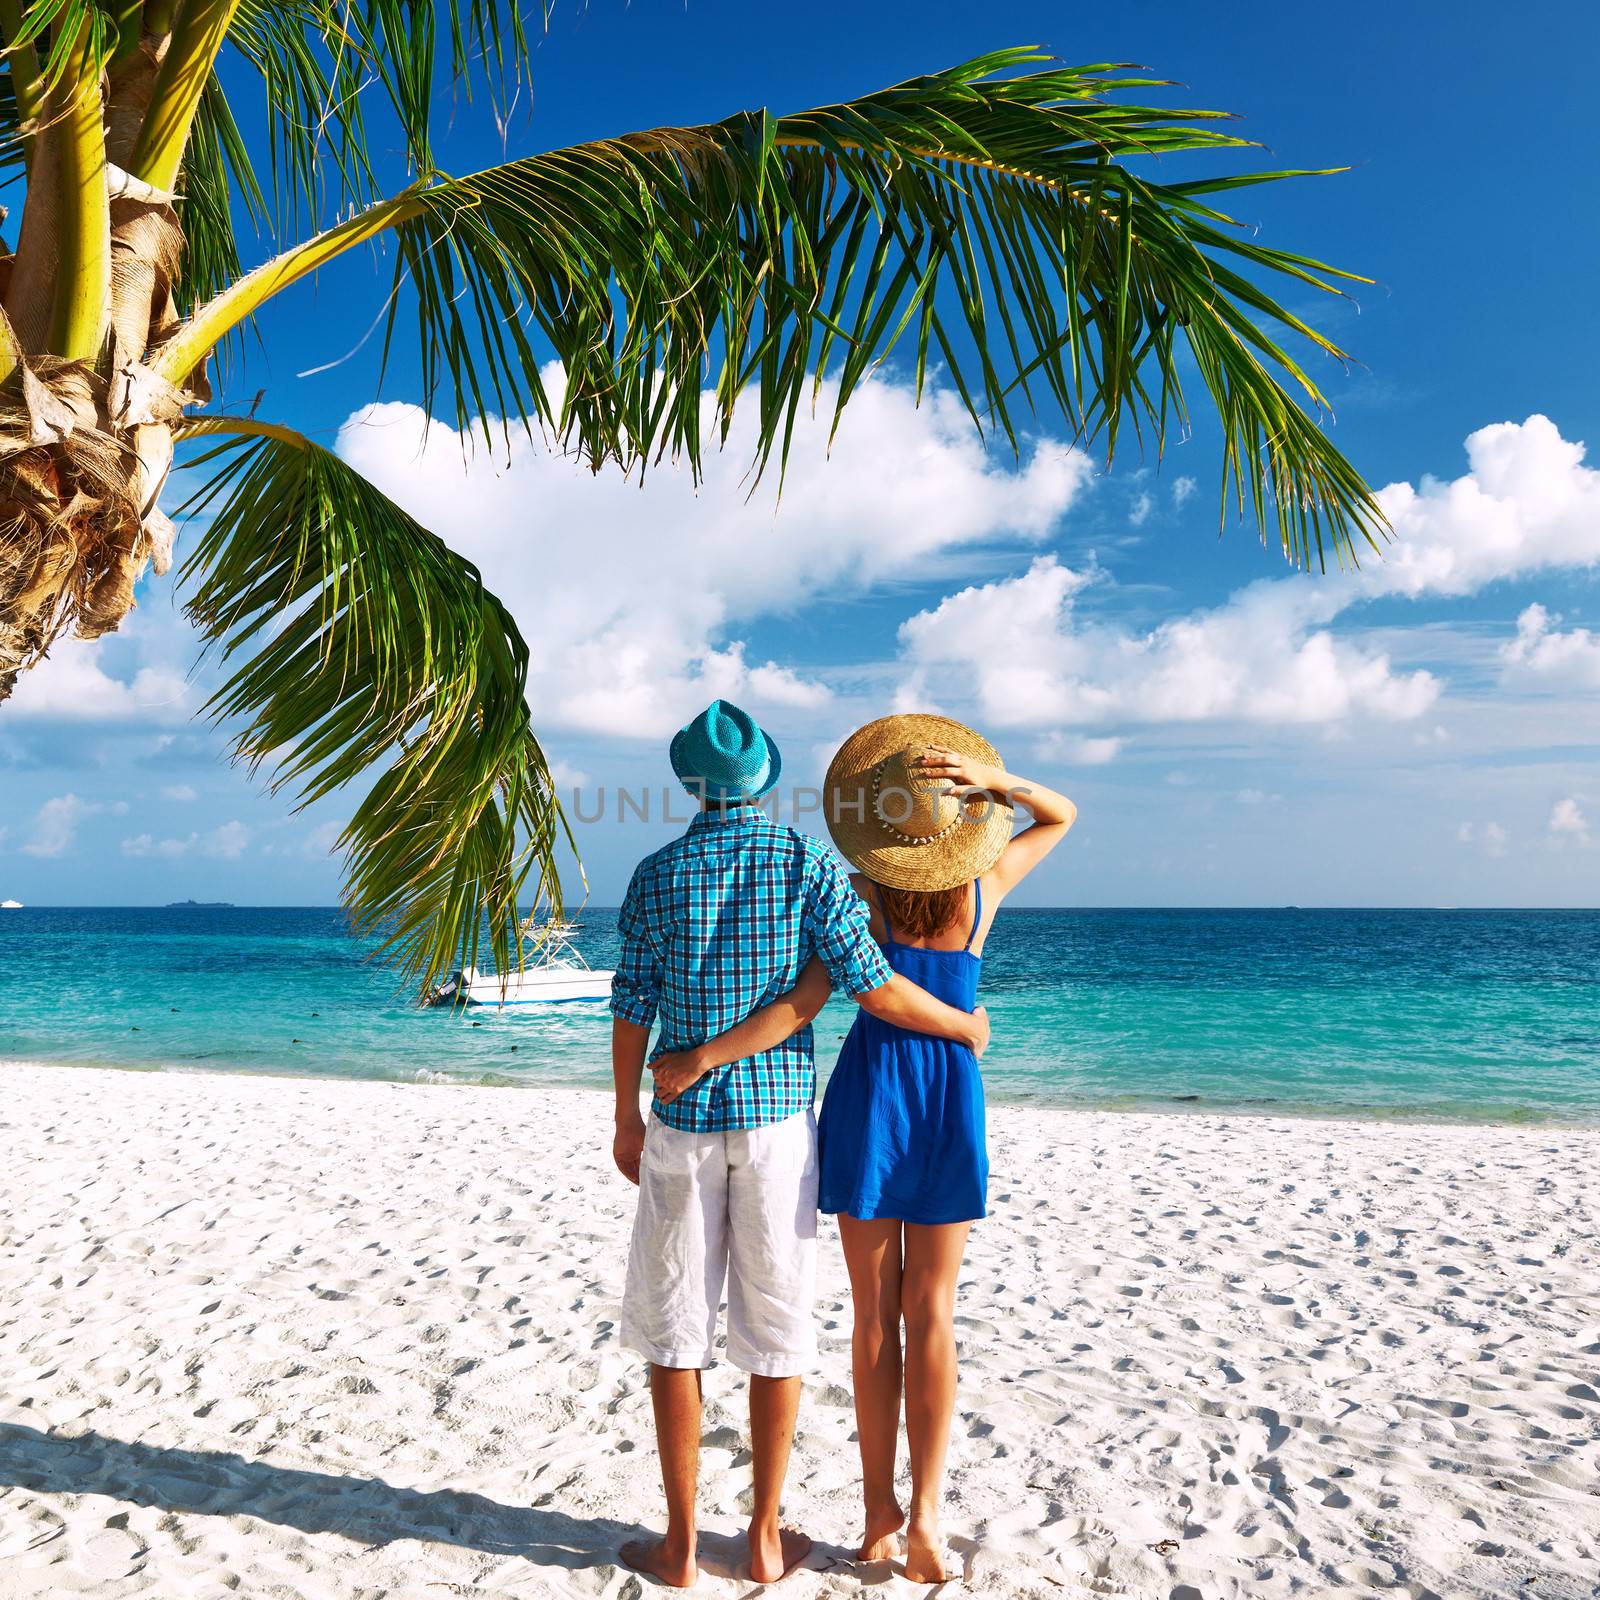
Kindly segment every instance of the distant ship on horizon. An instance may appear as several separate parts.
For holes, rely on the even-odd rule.
[[[17,900],[9,898],[0,902],[0,909],[23,909],[23,903]]]

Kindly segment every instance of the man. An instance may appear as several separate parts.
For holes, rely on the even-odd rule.
[[[710,1365],[724,1280],[728,1283],[728,1360],[749,1373],[754,1505],[748,1531],[751,1577],[761,1583],[776,1581],[805,1558],[811,1540],[779,1525],[779,1507],[804,1371],[813,1364],[817,1183],[812,1029],[807,1024],[780,1046],[707,1073],[667,1100],[657,1093],[647,1128],[638,1107],[651,1023],[661,1020],[654,1056],[693,1049],[792,988],[811,956],[821,958],[835,987],[884,1020],[984,1049],[988,1018],[949,1007],[893,972],[870,935],[868,911],[825,844],[772,821],[757,803],[779,781],[779,749],[746,712],[719,699],[677,734],[669,751],[674,772],[702,805],[685,834],[640,863],[618,920],[622,946],[612,993],[617,1166],[640,1189],[622,1312],[622,1341],[647,1359],[667,1509],[665,1536],[624,1545],[622,1560],[674,1587],[696,1582],[696,1504],[702,1369]]]

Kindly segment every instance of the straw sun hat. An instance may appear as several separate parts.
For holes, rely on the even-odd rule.
[[[979,792],[964,798],[949,791],[946,779],[924,776],[913,763],[931,746],[941,746],[986,764],[1001,765],[997,752],[980,734],[959,722],[930,713],[887,716],[860,728],[845,741],[831,762],[824,784],[824,815],[834,842],[843,856],[870,879],[889,888],[928,891],[952,888],[982,875],[997,862],[1012,833],[1013,807]]]

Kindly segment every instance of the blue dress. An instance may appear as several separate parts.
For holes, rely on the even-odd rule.
[[[866,1220],[885,1218],[934,1225],[975,1220],[985,1215],[988,1168],[983,1087],[977,1060],[966,1045],[902,1029],[859,1010],[827,1087],[819,1122],[819,1210]],[[975,915],[965,948],[955,952],[896,943],[880,901],[887,938],[884,953],[894,970],[950,1005],[969,1011],[975,1006],[982,959],[969,949],[982,917],[981,888],[975,883]]]

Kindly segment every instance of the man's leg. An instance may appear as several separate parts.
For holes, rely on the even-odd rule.
[[[620,1551],[624,1563],[674,1586],[686,1587],[696,1582],[696,1495],[701,1409],[701,1368],[709,1364],[727,1262],[727,1168],[724,1135],[677,1131],[651,1120],[641,1163],[640,1190],[622,1312],[622,1343],[649,1359],[651,1394],[667,1509],[665,1537],[631,1541]]]
[[[749,1533],[752,1578],[762,1583],[774,1582],[805,1558],[812,1545],[806,1534],[780,1527],[781,1492],[789,1461],[800,1392],[800,1374],[815,1365],[814,1289],[815,1283],[817,1178],[814,1119],[809,1110],[784,1121],[729,1135],[729,1343],[729,1360],[751,1374],[751,1424],[755,1499]]]
[[[702,1385],[700,1368],[678,1369],[651,1365],[650,1384],[662,1478],[667,1505],[667,1530],[661,1540],[644,1539],[626,1542],[620,1552],[624,1564],[655,1576],[671,1586],[686,1587],[696,1582],[696,1493],[701,1430]]]
[[[780,1517],[782,1491],[790,1457],[801,1390],[801,1377],[750,1376],[750,1409],[754,1488],[753,1512],[748,1532],[752,1577],[761,1584],[778,1580],[810,1552],[811,1539],[799,1531],[781,1528]]]

